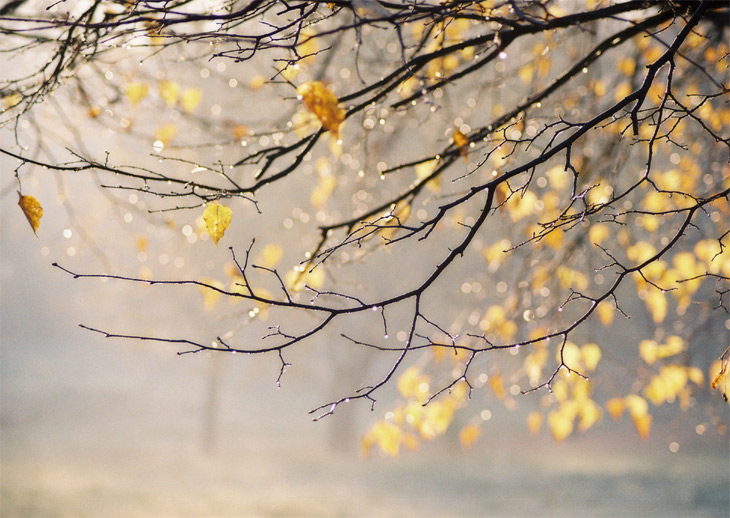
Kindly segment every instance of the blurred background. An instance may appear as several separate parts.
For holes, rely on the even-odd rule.
[[[17,197],[7,176],[3,177],[0,306],[0,511],[3,516],[687,516],[728,516],[730,475],[728,438],[717,433],[701,407],[682,413],[658,411],[650,439],[640,440],[628,419],[615,423],[606,415],[602,424],[557,445],[546,432],[531,436],[523,419],[535,403],[525,396],[512,411],[497,407],[472,450],[464,453],[454,432],[393,459],[361,455],[360,437],[389,408],[387,393],[371,413],[367,404],[353,405],[315,424],[308,411],[342,393],[334,354],[320,354],[319,344],[286,359],[292,364],[277,389],[279,358],[197,354],[178,356],[174,347],[131,340],[108,339],[78,327],[79,323],[111,331],[143,333],[147,329],[174,336],[214,330],[215,318],[200,310],[201,297],[196,288],[144,286],[73,277],[50,265],[55,261],[76,272],[103,272],[103,261],[89,252],[95,245],[114,255],[113,264],[122,265],[127,254],[137,255],[134,243],[114,238],[128,222],[101,209],[79,216],[79,228],[103,228],[88,243],[69,230],[70,213],[46,175],[23,188],[45,202],[44,219],[36,239],[15,202]],[[156,226],[150,239],[166,248],[172,265],[181,244]],[[66,188],[77,194],[96,188],[89,179],[74,179]],[[222,260],[227,252],[207,245],[205,254]],[[15,166],[3,158],[0,169],[10,171]]]

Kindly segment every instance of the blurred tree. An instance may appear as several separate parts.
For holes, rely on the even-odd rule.
[[[730,140],[727,33],[730,10],[727,1],[490,0],[486,1],[380,1],[64,0],[52,2],[8,2],[0,10],[2,65],[2,154],[18,164],[3,194],[23,189],[30,176],[93,174],[109,202],[165,218],[173,227],[195,212],[195,223],[180,230],[191,248],[234,241],[221,277],[163,281],[146,265],[148,238],[138,238],[140,274],[68,272],[77,277],[200,287],[206,307],[217,312],[223,296],[247,306],[218,337],[146,336],[88,328],[105,335],[178,344],[182,354],[204,351],[275,355],[281,360],[280,381],[293,351],[324,343],[330,354],[358,360],[342,366],[342,395],[312,411],[318,419],[357,399],[371,402],[391,384],[402,399],[362,439],[366,452],[376,445],[388,455],[443,434],[475,392],[511,406],[519,393],[541,393],[540,408],[526,418],[532,432],[545,423],[557,441],[594,425],[605,410],[616,419],[627,412],[642,437],[651,432],[651,406],[677,402],[681,411],[693,405],[704,386],[728,393]],[[486,409],[463,425],[458,438],[465,448],[478,439]],[[631,356],[611,345],[624,337],[630,313],[640,339]],[[21,205],[36,231],[44,202],[24,192]],[[241,328],[263,337],[253,345],[241,337]],[[603,379],[606,397],[599,405],[594,389]]]

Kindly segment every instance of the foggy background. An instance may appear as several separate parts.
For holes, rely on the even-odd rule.
[[[646,516],[727,516],[729,488],[728,440],[710,429],[699,436],[695,427],[709,418],[699,408],[680,414],[670,405],[657,410],[651,438],[640,441],[629,419],[614,423],[606,414],[599,426],[558,445],[545,432],[530,437],[523,418],[535,401],[519,401],[515,412],[495,406],[480,438],[469,453],[462,452],[454,433],[394,459],[361,456],[358,441],[369,425],[390,407],[386,391],[371,414],[367,404],[353,405],[320,422],[313,423],[307,411],[344,392],[326,359],[327,344],[314,344],[286,358],[292,364],[278,390],[275,383],[280,365],[276,357],[176,355],[177,348],[160,344],[108,339],[77,327],[81,323],[111,331],[181,336],[191,332],[216,332],[212,316],[200,310],[200,293],[191,288],[165,288],[73,278],[50,265],[55,261],[72,270],[87,273],[105,271],[100,259],[90,259],[90,245],[76,235],[64,236],[70,217],[48,175],[38,175],[22,186],[44,203],[45,213],[36,239],[16,203],[10,160],[2,159],[3,180],[1,253],[0,378],[0,511],[3,516]],[[124,219],[99,209],[78,217],[82,226],[103,228],[94,238],[120,268],[135,246],[123,231]],[[151,236],[174,257],[182,245],[157,227]],[[71,193],[98,193],[87,177],[66,184]],[[227,251],[207,243],[203,254],[222,259]]]

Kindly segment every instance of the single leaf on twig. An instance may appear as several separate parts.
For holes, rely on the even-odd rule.
[[[18,204],[22,210],[33,230],[36,235],[40,224],[40,220],[43,215],[43,209],[38,200],[31,196],[26,196],[22,195],[18,191],[19,199]]]
[[[203,216],[206,226],[207,231],[217,246],[218,242],[223,236],[231,222],[232,216],[232,210],[225,206],[212,202],[207,205]]]

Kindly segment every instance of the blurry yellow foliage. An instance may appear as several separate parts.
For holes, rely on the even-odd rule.
[[[481,433],[481,428],[476,425],[472,424],[464,426],[460,431],[459,436],[459,441],[461,446],[463,450],[467,451],[478,439]]]
[[[533,436],[538,433],[541,427],[543,420],[543,416],[540,412],[534,411],[527,416],[527,423],[528,429]]]
[[[145,83],[138,82],[129,83],[126,87],[125,93],[128,100],[132,106],[136,106],[142,99],[148,95],[149,89],[149,85]]]
[[[423,180],[433,173],[439,162],[439,161],[435,159],[417,164],[414,168],[416,175],[419,180]],[[439,176],[432,179],[427,182],[426,186],[432,193],[439,193],[441,189],[441,177]]]
[[[506,395],[506,391],[504,385],[503,379],[500,373],[497,373],[489,377],[488,383],[495,395],[499,399],[504,399]]]
[[[195,87],[197,88],[191,88],[184,90],[180,98],[180,104],[184,111],[188,113],[192,113],[197,107],[200,103],[202,99],[202,89]]]
[[[173,106],[177,103],[180,93],[181,88],[179,84],[171,80],[164,79],[159,81],[157,85],[158,89],[158,93],[167,106]]]
[[[622,415],[626,407],[625,399],[616,397],[611,399],[607,401],[605,405],[607,410],[614,420],[618,420]]]
[[[505,340],[511,339],[517,333],[517,326],[513,321],[508,319],[504,307],[499,304],[490,306],[479,324],[481,330],[487,333],[493,333],[498,335]]]
[[[203,303],[206,310],[212,310],[217,302],[223,294],[206,286],[199,286],[199,290],[203,298]],[[225,289],[224,283],[215,279],[203,277],[197,281],[221,290]]]
[[[323,268],[317,267],[313,269],[307,269],[303,271],[290,270],[285,276],[285,283],[291,291],[296,292],[302,291],[307,286],[317,290],[323,286],[325,279],[325,273]]]
[[[427,396],[429,388],[429,380],[428,376],[424,375],[417,366],[412,366],[405,370],[399,377],[396,384],[399,392],[402,397],[408,399],[412,398],[423,403]]]
[[[283,249],[279,244],[269,244],[265,245],[257,257],[256,263],[260,266],[272,269],[277,265],[283,255]]]
[[[604,300],[597,306],[596,311],[599,319],[601,323],[605,326],[611,325],[614,319],[615,311],[615,305],[608,301]]]
[[[681,337],[674,335],[670,335],[667,339],[665,344],[661,345],[657,344],[654,340],[642,340],[639,345],[639,352],[642,359],[649,365],[654,364],[657,360],[673,356],[682,352],[686,349],[684,341]]]
[[[167,123],[159,127],[154,130],[154,135],[155,139],[161,142],[165,146],[178,134],[178,129],[176,125],[172,123]]]

